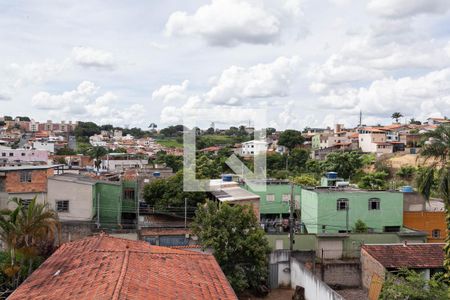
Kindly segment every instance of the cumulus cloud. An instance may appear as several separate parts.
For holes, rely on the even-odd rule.
[[[74,63],[83,67],[91,67],[103,69],[113,69],[115,66],[115,61],[113,55],[109,52],[104,51],[96,49],[89,47],[73,47],[71,57]]]
[[[298,57],[295,56],[290,58],[282,57],[277,58],[274,62],[266,64],[258,64],[248,68],[233,66],[223,71],[221,75],[217,78],[214,86],[206,93],[205,97],[208,102],[221,104],[236,105],[240,103],[242,99],[257,98],[280,97],[284,97],[288,95],[293,78],[296,73],[300,60]]]
[[[450,91],[450,68],[446,68],[438,71],[433,71],[425,75],[414,78],[410,77],[402,77],[397,79],[391,78],[385,78],[372,82],[368,88],[350,88],[332,91],[327,95],[320,98],[323,107],[338,109],[347,109],[353,111],[361,110],[366,113],[375,115],[378,114],[388,114],[394,111],[400,111],[407,115],[413,115],[419,118],[425,118],[430,115],[448,115],[450,112],[450,96],[448,96]]]
[[[123,109],[116,107],[118,96],[109,91],[99,95],[100,87],[89,81],[82,81],[76,89],[58,94],[51,94],[47,92],[40,92],[35,94],[32,98],[32,104],[35,108],[48,111],[52,115],[58,115],[59,118],[64,117],[71,120],[75,115],[78,118],[84,118],[105,123],[114,121],[114,123],[127,124],[124,122],[137,123],[139,118],[143,117],[145,111],[143,105],[132,105]]]
[[[401,18],[408,17],[420,14],[442,14],[446,12],[450,9],[450,1],[446,0],[377,0],[370,0],[367,5],[367,9],[371,12],[379,16],[390,18]]]
[[[164,103],[168,103],[181,100],[183,101],[187,99],[186,91],[188,87],[190,81],[186,80],[184,81],[183,81],[181,85],[164,85],[159,88],[152,93],[152,100]]]
[[[194,14],[190,15],[186,12],[180,11],[174,12],[169,18],[166,24],[165,31],[168,36],[195,36],[200,37],[207,41],[210,45],[227,46],[234,46],[240,43],[259,44],[264,44],[273,42],[280,38],[286,18],[300,17],[301,12],[300,1],[296,0],[284,0],[280,6],[278,6],[276,11],[267,9],[262,1],[230,0],[212,0],[211,3],[200,7]]]
[[[52,60],[46,60],[42,62],[34,62],[26,64],[21,64],[13,63],[7,66],[7,70],[11,78],[12,84],[15,88],[21,88],[27,85],[32,84],[38,84],[46,81],[52,77],[57,75],[68,69],[70,66],[69,60],[66,60],[59,62]]]

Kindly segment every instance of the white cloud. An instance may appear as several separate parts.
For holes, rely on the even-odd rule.
[[[12,85],[16,88],[21,88],[27,85],[32,84],[38,84],[46,81],[50,78],[61,73],[69,67],[69,61],[65,60],[61,62],[57,62],[53,60],[46,60],[42,62],[34,62],[22,65],[15,63],[10,64],[7,68],[10,77],[13,82]]]
[[[290,91],[290,87],[299,65],[299,58],[295,56],[291,58],[279,57],[273,63],[255,65],[248,68],[233,66],[223,71],[221,75],[216,80],[215,85],[204,95],[208,102],[220,104],[239,105],[242,99],[276,97],[284,97],[288,95]]]
[[[406,115],[414,116],[417,118],[425,118],[430,115],[449,115],[450,109],[450,68],[446,68],[441,70],[431,72],[425,75],[414,78],[410,77],[404,77],[396,79],[392,78],[385,78],[374,81],[368,88],[349,88],[335,91],[331,91],[328,95],[320,98],[322,106],[333,109],[346,109],[354,112],[360,109],[365,113],[375,115],[384,115],[389,114],[395,111],[399,111]]]
[[[74,117],[79,118],[83,118],[104,123],[136,124],[140,122],[140,118],[144,117],[145,111],[144,106],[134,104],[125,108],[116,107],[119,97],[114,93],[109,91],[102,94],[98,95],[100,88],[93,83],[88,81],[82,81],[76,89],[58,94],[51,94],[47,92],[40,92],[35,94],[32,98],[32,104],[35,108],[49,111],[49,114],[56,115],[60,118],[74,119]]]
[[[1,91],[0,92],[0,101],[7,101],[11,100],[11,95],[10,97],[9,93]]]
[[[211,45],[229,46],[233,46],[239,43],[262,44],[273,42],[278,39],[281,32],[281,21],[273,14],[265,9],[265,7],[258,1],[232,0],[214,0],[209,4],[202,6],[192,15],[182,11],[173,12],[166,23],[166,34],[170,36],[198,36],[204,39]],[[286,7],[295,13],[300,9],[293,0],[285,2]]]
[[[74,47],[72,50],[72,59],[74,63],[83,67],[90,67],[106,69],[113,69],[115,66],[115,61],[113,55],[109,52],[104,51],[96,49],[89,47]]]
[[[186,91],[188,87],[190,81],[186,80],[184,81],[183,81],[181,85],[164,85],[159,88],[152,93],[152,100],[164,103],[167,103],[176,101],[183,100],[183,101],[187,99]]]
[[[450,1],[446,0],[370,0],[367,5],[367,9],[371,12],[375,14],[383,17],[394,18],[399,18],[408,17],[420,14],[442,14],[450,9]]]

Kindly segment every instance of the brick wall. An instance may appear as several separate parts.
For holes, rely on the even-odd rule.
[[[361,249],[361,268],[362,284],[365,289],[369,289],[371,281],[373,275],[376,274],[381,278],[385,278],[385,268],[376,260],[363,249]]]
[[[260,217],[260,210],[259,197],[257,198],[248,200],[244,200],[230,201],[229,204],[244,205],[249,205],[251,206],[254,213],[257,218],[257,219],[259,223]]]
[[[327,263],[322,266],[324,269],[323,273],[325,278],[322,280],[330,286],[335,287],[344,287],[348,288],[353,287],[360,287],[361,283],[361,278],[360,263],[358,262],[353,263],[350,262],[346,263]]]
[[[20,182],[20,175],[22,171],[11,171],[7,172],[6,176],[5,185],[5,191],[8,193],[23,193],[34,192],[38,193],[47,192],[47,185],[48,177],[54,175],[54,169],[44,169],[42,170],[31,170],[31,182]]]

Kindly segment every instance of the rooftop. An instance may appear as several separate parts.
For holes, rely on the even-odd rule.
[[[396,269],[404,267],[409,268],[443,268],[444,253],[443,251],[444,243],[419,243],[417,244],[391,244],[363,245],[362,248],[363,249],[386,268],[394,268]]]
[[[224,202],[234,201],[245,200],[250,200],[259,199],[259,196],[243,188],[239,187],[228,187],[217,191],[213,191],[212,193],[217,200]]]
[[[185,250],[154,246],[142,241],[134,241],[111,237],[103,234],[64,244],[31,275],[8,299],[85,299],[178,299],[182,298],[197,299],[238,299],[222,271],[212,255]]]
[[[45,170],[55,168],[63,167],[65,166],[61,164],[59,165],[26,165],[16,166],[0,167],[0,172],[8,171],[12,171],[31,170]]]

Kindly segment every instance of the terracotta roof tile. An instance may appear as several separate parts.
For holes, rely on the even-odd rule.
[[[35,299],[39,300],[48,299],[133,299],[137,300],[144,299],[238,299],[222,271],[212,255],[177,249],[149,245],[147,242],[127,240],[101,235],[69,243],[64,244],[29,277],[8,299]]]
[[[422,243],[420,244],[397,244],[375,245],[363,245],[362,248],[370,255],[382,264],[386,268],[400,268],[404,267],[411,268],[438,268],[443,267],[444,254],[443,249],[444,244],[438,243]]]

